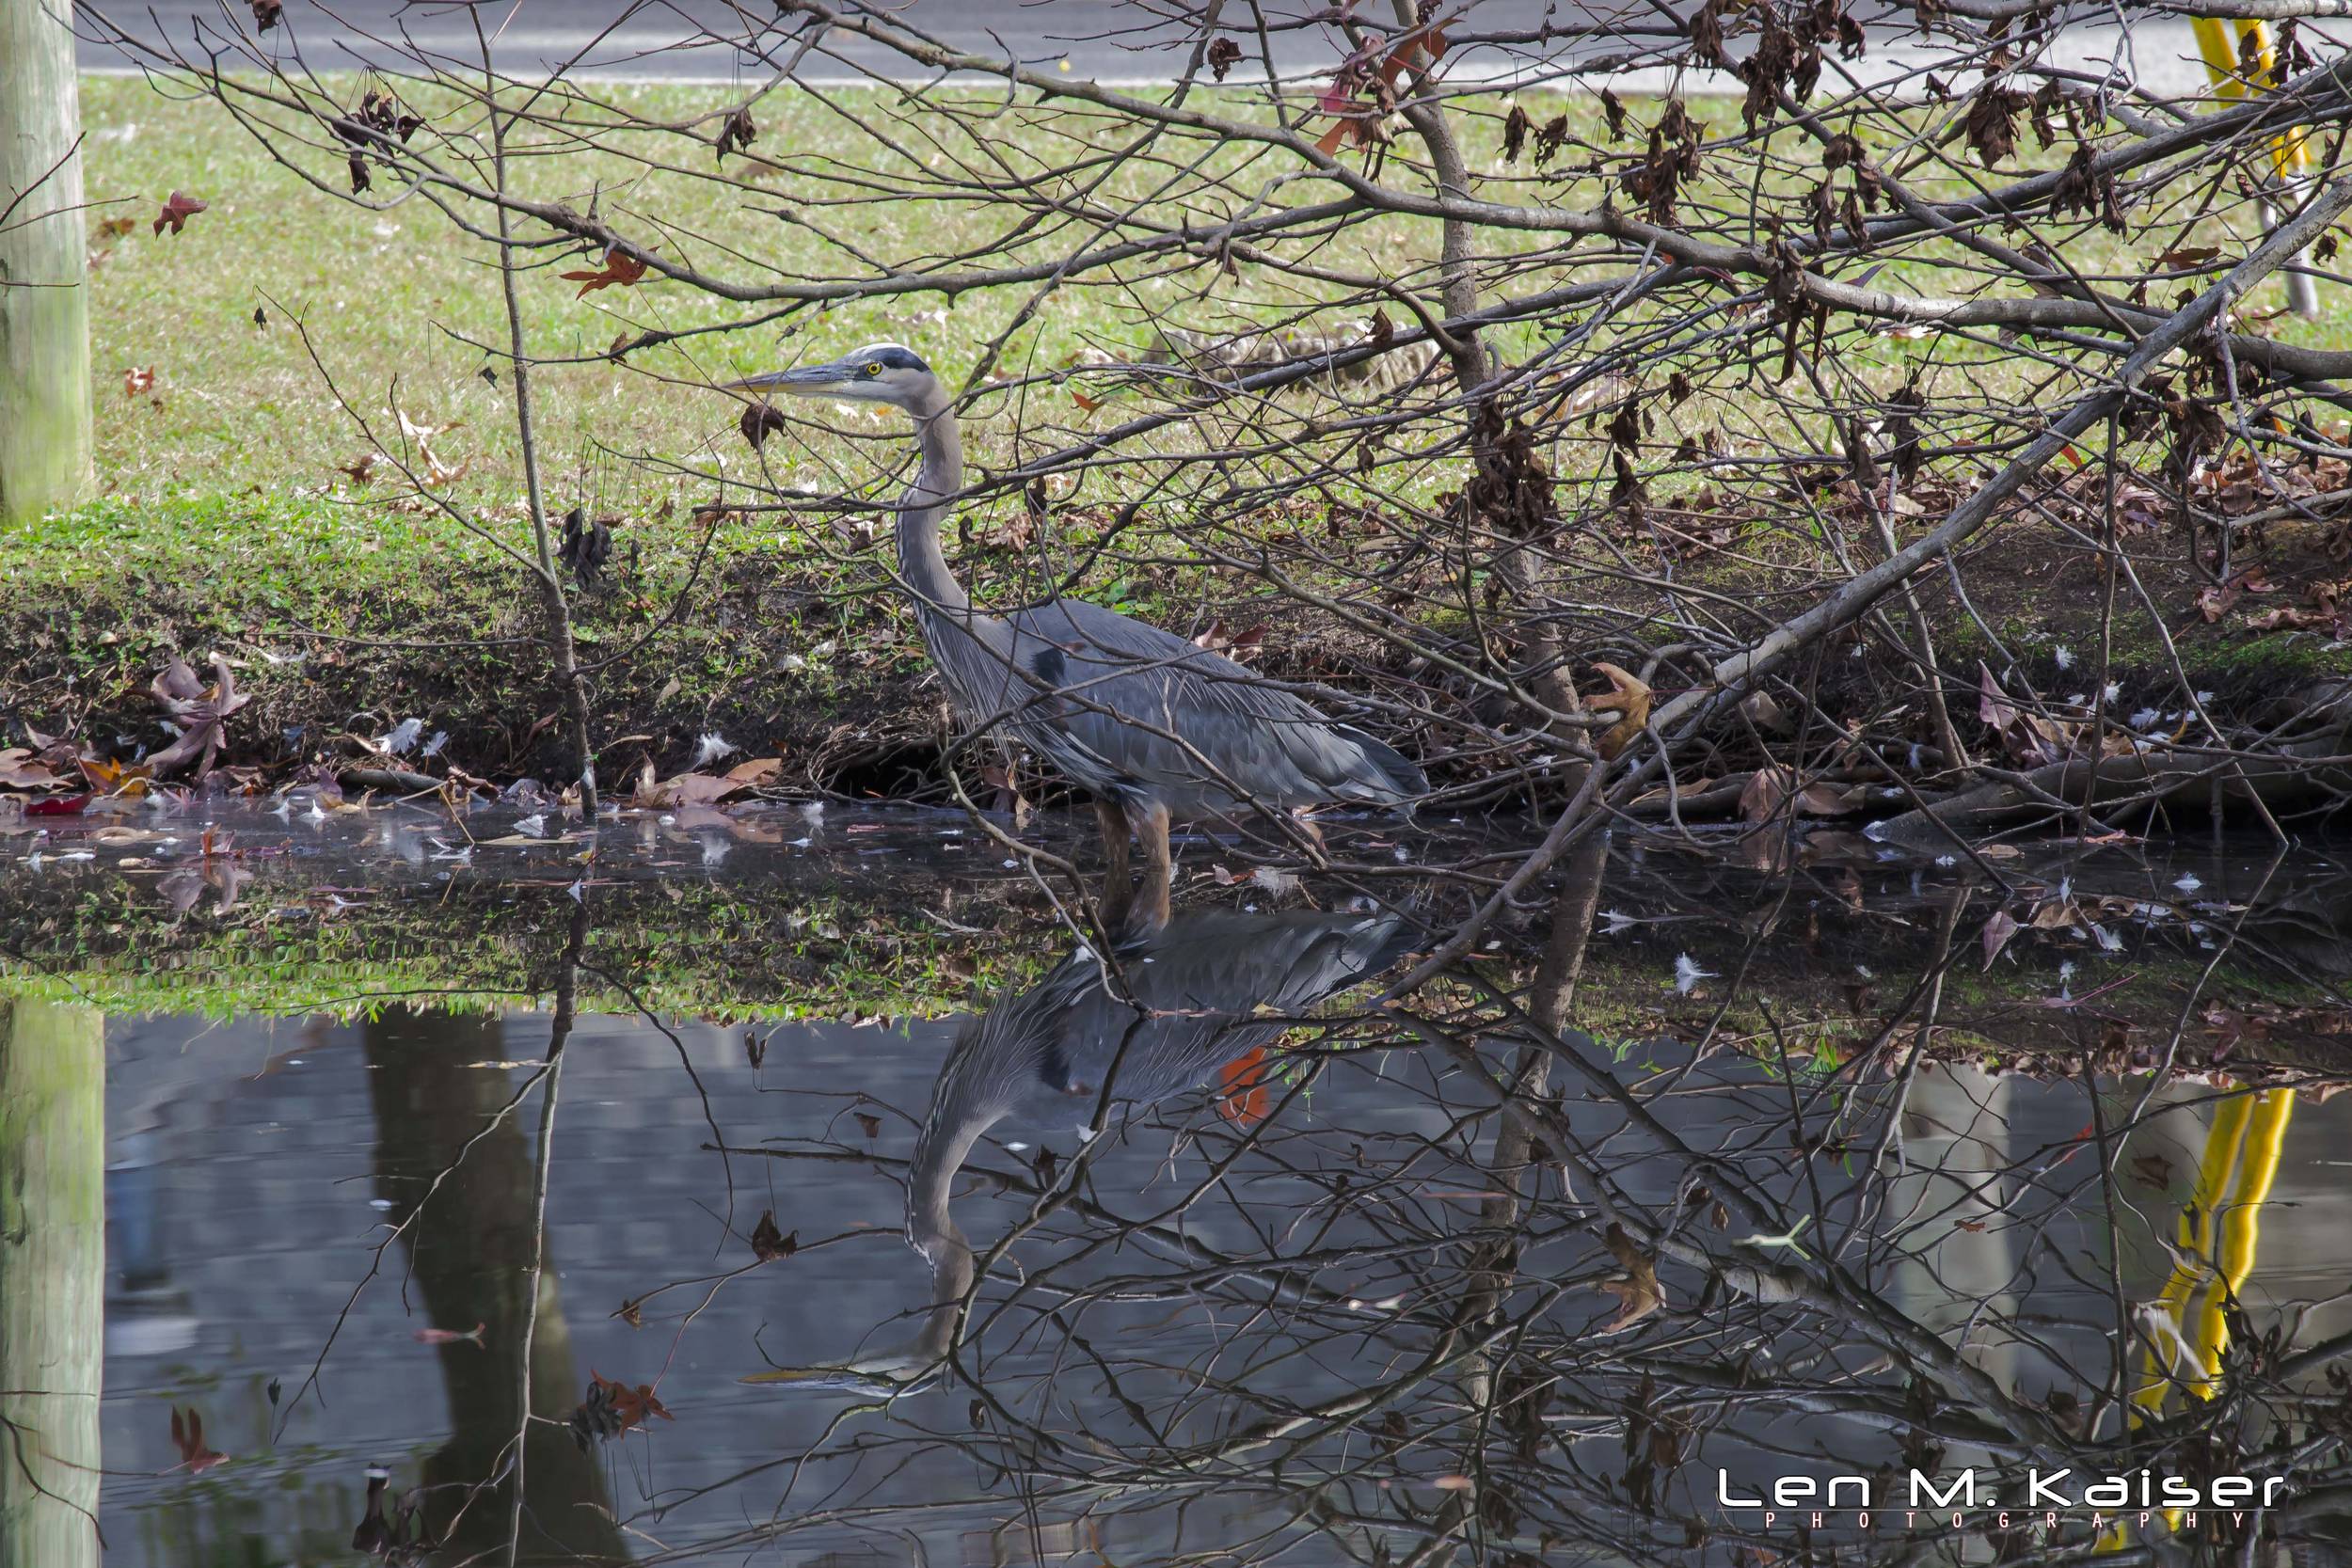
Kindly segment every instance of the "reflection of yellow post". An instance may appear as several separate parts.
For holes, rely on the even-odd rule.
[[[2138,1410],[2153,1415],[2161,1409],[2178,1370],[2181,1384],[2200,1398],[2210,1398],[2228,1338],[2225,1307],[2238,1296],[2251,1272],[2259,1238],[2259,1211],[2269,1196],[2293,1105],[2292,1090],[2274,1089],[2256,1097],[2236,1096],[2221,1104],[2209,1130],[2194,1192],[2179,1219],[2173,1268],[2151,1313],[2151,1334],[2158,1337],[2177,1328],[2178,1339],[2150,1347],[2143,1382],[2133,1397]],[[2189,1301],[2202,1284],[2204,1293],[2192,1312]]]
[[[2274,1089],[2256,1096],[2236,1095],[2221,1103],[2209,1129],[2192,1196],[2178,1218],[2173,1267],[2149,1315],[2146,1329],[2152,1342],[2144,1359],[2142,1380],[2132,1395],[2134,1423],[2158,1415],[2176,1383],[2200,1398],[2211,1398],[2228,1339],[2225,1306],[2238,1297],[2251,1272],[2259,1239],[2260,1210],[2270,1194],[2293,1102],[2293,1090]],[[2103,1555],[2120,1551],[2130,1539],[2120,1519],[2102,1535],[2096,1549]],[[2169,1527],[2178,1528],[2181,1510],[2165,1511]],[[2192,1313],[2189,1303],[2201,1283],[2205,1291]]]
[[[2201,16],[2193,21],[2196,39],[2217,97],[2226,103],[2236,103],[2271,80],[2275,60],[2275,45],[2268,24],[2261,20],[2230,20]],[[2271,145],[2273,179],[2280,182],[2308,170],[2310,160],[2303,134],[2299,128],[2275,137]],[[2298,315],[2316,316],[2318,310],[2314,282],[2307,273],[2292,269],[2285,273],[2292,307]],[[2271,226],[2271,206],[2266,200],[2263,209],[2265,230]]]

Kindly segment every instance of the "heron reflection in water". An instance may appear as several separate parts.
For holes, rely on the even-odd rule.
[[[744,1380],[884,1394],[915,1386],[942,1367],[977,1271],[974,1251],[949,1212],[951,1187],[965,1159],[988,1130],[1009,1117],[1039,1130],[1092,1129],[1101,1105],[1141,1106],[1179,1094],[1268,1045],[1297,1017],[1339,991],[1387,968],[1409,944],[1410,928],[1398,915],[1210,911],[1180,915],[1160,931],[1118,948],[1115,958],[1130,1001],[1106,986],[1104,963],[1081,947],[1030,989],[1002,1000],[962,1029],[943,1069],[910,1163],[906,1239],[931,1267],[931,1306],[912,1340],[834,1367],[775,1369]]]

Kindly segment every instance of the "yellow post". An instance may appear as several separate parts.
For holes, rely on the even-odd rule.
[[[2217,97],[2226,103],[2238,103],[2270,82],[2276,60],[2274,39],[2266,22],[2252,19],[2233,20],[2199,16],[2192,21],[2195,36]],[[2308,170],[2310,160],[2303,134],[2298,130],[2277,136],[2272,143],[2273,182],[2282,182]],[[2284,270],[2291,306],[2298,315],[2315,316],[2319,313],[2314,281],[2305,271]],[[2266,200],[2263,207],[2264,228],[2272,227],[2272,207]]]

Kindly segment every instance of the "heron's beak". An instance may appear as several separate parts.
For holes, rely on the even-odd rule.
[[[720,385],[721,390],[778,391],[798,396],[841,395],[850,392],[853,387],[853,374],[844,362],[836,361],[823,365],[771,372]]]
[[[778,1368],[742,1377],[738,1382],[747,1385],[791,1385],[803,1388],[847,1392],[883,1398],[907,1390],[909,1384],[886,1376],[845,1368]]]

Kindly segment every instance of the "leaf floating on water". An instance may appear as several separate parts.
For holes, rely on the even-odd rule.
[[[478,1346],[484,1345],[486,1324],[479,1322],[470,1331],[459,1331],[429,1326],[413,1332],[413,1337],[417,1342],[431,1345],[469,1343]]]
[[[594,1441],[626,1434],[629,1431],[642,1429],[649,1416],[657,1416],[667,1421],[676,1418],[663,1406],[650,1384],[631,1388],[618,1382],[603,1379],[593,1370],[585,1398],[568,1420],[577,1444],[585,1452]]]
[[[1604,1236],[1605,1243],[1624,1272],[1622,1276],[1602,1281],[1599,1289],[1620,1299],[1620,1310],[1596,1331],[1601,1334],[1613,1334],[1656,1311],[1665,1303],[1662,1290],[1657,1278],[1654,1260],[1641,1251],[1620,1226],[1613,1222]]]
[[[772,1211],[764,1211],[751,1237],[751,1243],[756,1259],[762,1263],[789,1258],[797,1249],[797,1230],[788,1235],[781,1232]]]
[[[2136,1180],[2159,1192],[2169,1187],[2172,1178],[2170,1164],[2162,1155],[2152,1152],[2136,1157],[2127,1167]]]
[[[204,1439],[201,1417],[194,1407],[188,1407],[184,1413],[175,1405],[171,1418],[171,1436],[181,1457],[181,1465],[192,1474],[199,1474],[228,1462],[230,1456],[211,1449]]]

